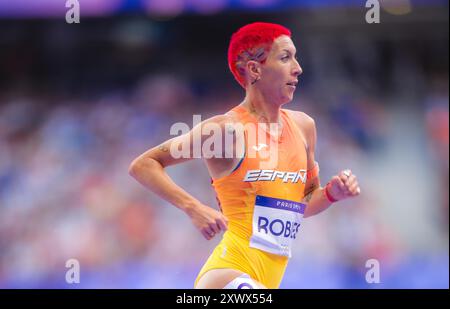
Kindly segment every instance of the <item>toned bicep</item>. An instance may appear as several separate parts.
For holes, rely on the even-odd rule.
[[[305,192],[304,190],[305,195],[309,194],[311,192],[320,187],[320,180],[319,173],[315,171],[315,175],[308,177],[305,185]],[[316,169],[316,166],[313,170],[309,170],[309,172],[311,172]]]
[[[305,196],[312,192],[316,189],[320,187],[319,166],[315,158],[315,152],[317,137],[315,123],[313,119],[308,117],[308,121],[302,122],[306,125],[304,129],[305,135],[307,142],[307,181],[305,185]]]
[[[189,132],[168,140],[150,149],[140,156],[149,157],[159,162],[164,167],[173,165],[198,158],[208,158],[209,153],[204,151],[204,148],[209,149],[208,147],[204,147],[205,142],[209,142],[214,141],[213,144],[222,145],[223,128],[224,127],[222,123],[226,118],[222,115],[211,118],[197,125]],[[220,152],[219,156],[223,156],[223,152]]]
[[[316,189],[320,188],[320,184],[319,169],[318,163],[314,161],[314,156],[312,156],[312,167],[313,165],[312,169],[308,163],[308,167],[309,166],[307,173],[307,180],[305,184],[304,194],[304,198],[303,201],[308,203],[312,196],[312,194]]]

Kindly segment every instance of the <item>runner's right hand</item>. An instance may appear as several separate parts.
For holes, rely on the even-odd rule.
[[[195,226],[207,240],[211,239],[217,234],[221,231],[227,231],[228,220],[222,213],[205,205],[198,203],[187,211],[186,211]]]

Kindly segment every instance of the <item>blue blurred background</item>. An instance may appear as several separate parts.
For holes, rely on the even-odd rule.
[[[173,123],[182,121],[192,126],[192,114],[201,114],[203,119],[228,110],[243,99],[244,93],[227,69],[226,54],[229,37],[239,26],[256,21],[277,22],[291,28],[303,71],[294,101],[285,107],[306,112],[315,119],[318,131],[317,159],[320,163],[322,184],[341,169],[350,168],[358,177],[363,192],[359,198],[339,203],[322,214],[305,220],[281,288],[449,288],[449,282],[449,147],[449,66],[448,1],[386,0],[381,2],[380,24],[367,24],[365,1],[323,0],[80,0],[80,24],[66,24],[65,0],[0,0],[0,288],[191,288],[198,271],[220,239],[205,241],[184,214],[140,186],[127,173],[129,162],[147,149],[171,137],[168,131]],[[198,160],[167,169],[176,182],[204,203],[217,207],[206,169]],[[380,284],[370,284],[365,281],[366,263],[370,258],[380,261]],[[66,262],[76,258],[81,265],[80,284],[66,284]]]

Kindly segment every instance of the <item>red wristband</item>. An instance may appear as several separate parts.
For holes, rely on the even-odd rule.
[[[327,184],[324,189],[325,193],[325,195],[329,201],[329,202],[333,203],[338,201],[337,199],[333,198],[331,194],[330,194],[328,189],[330,184],[331,183],[327,183]]]

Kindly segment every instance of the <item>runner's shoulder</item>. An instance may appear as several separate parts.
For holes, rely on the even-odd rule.
[[[293,118],[296,123],[303,131],[309,135],[309,134],[313,134],[313,133],[316,129],[315,121],[312,117],[305,113],[304,112],[287,109],[283,109],[292,115]]]

